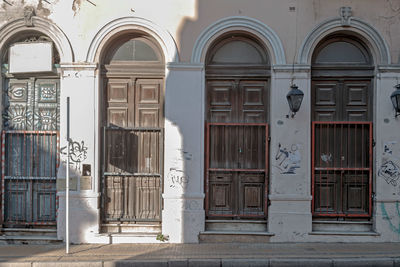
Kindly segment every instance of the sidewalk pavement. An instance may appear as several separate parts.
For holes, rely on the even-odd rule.
[[[262,243],[211,243],[206,244],[142,244],[86,245],[71,245],[69,254],[65,255],[65,244],[47,245],[0,245],[0,267],[7,266],[23,267],[27,266],[64,267],[76,267],[87,266],[91,267],[134,266],[163,266],[167,267],[200,266],[208,267],[221,266],[339,266],[383,266],[400,267],[400,243]]]

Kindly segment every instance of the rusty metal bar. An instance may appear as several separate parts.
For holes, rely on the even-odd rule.
[[[266,124],[265,127],[265,169],[264,178],[265,176],[264,185],[264,214],[267,218],[268,214],[268,189],[269,184],[268,173],[268,167],[269,157],[268,159],[269,152],[268,147],[269,149],[268,143],[269,135],[269,131],[268,124]]]
[[[2,223],[4,222],[5,202],[5,178],[4,180],[5,172],[5,131],[2,131],[1,146],[1,168],[2,166],[1,175],[2,179],[1,184],[2,188],[1,189],[1,220],[0,222]]]
[[[369,123],[369,165],[370,169],[369,174],[369,216],[372,216],[372,176],[372,170],[373,162],[372,164],[373,152],[372,148],[373,144],[373,127],[372,123]]]
[[[312,194],[313,198],[312,203],[312,212],[314,216],[329,217],[371,217],[372,211],[372,122],[326,122],[313,121],[312,126]],[[350,199],[343,195],[350,189],[343,189],[350,186],[360,188],[360,192],[356,201],[362,201],[357,209],[349,210],[351,206]],[[325,164],[321,165],[321,155],[316,156],[318,144],[320,153],[325,153],[327,158],[324,160]],[[321,151],[321,145],[326,141],[326,151]],[[321,176],[324,171],[327,177],[324,183]],[[337,155],[336,148],[340,144],[340,155]],[[364,181],[364,173],[368,173],[368,181]],[[323,206],[322,198],[324,192],[326,202]],[[329,196],[333,193],[334,201],[332,204]],[[367,156],[368,151],[368,166],[365,166],[365,160]],[[333,159],[330,158],[332,151],[329,151],[333,145]],[[330,139],[331,131],[333,131],[333,143]],[[365,199],[366,191],[368,187],[368,199]],[[368,139],[363,132],[368,130]],[[340,136],[340,143],[337,144],[337,136]],[[316,180],[316,174],[319,174],[319,181]],[[317,166],[316,161],[319,157],[319,165]],[[368,150],[364,148],[368,144]],[[344,201],[346,201],[346,207],[344,207]],[[319,200],[315,199],[318,194]],[[340,129],[340,133],[336,132]],[[325,131],[325,135],[321,134]]]
[[[327,168],[319,167],[315,167],[314,170],[318,171],[322,171],[326,170],[331,171],[367,171],[371,169],[369,168],[356,168],[348,167],[350,168],[338,167],[333,167]]]
[[[315,166],[315,126],[315,122],[312,122],[312,141],[311,143],[312,147],[311,154],[312,163],[311,184],[311,190],[312,194],[311,207],[312,212],[314,215],[315,209],[315,170],[314,172]]]
[[[206,123],[206,143],[205,149],[206,147],[205,156],[206,154],[205,165],[205,176],[206,174],[205,181],[205,212],[207,217],[209,214],[209,170],[209,162],[210,142],[210,124],[208,123]]]
[[[58,159],[59,145],[59,135],[58,131],[31,131],[13,130],[9,131],[6,130],[2,132],[2,203],[1,219],[3,223],[12,224],[12,223],[28,225],[56,225],[56,210],[47,210],[57,208],[56,203],[52,203],[55,198],[55,192],[56,172],[58,161],[53,159]],[[56,144],[52,141],[55,136],[57,140]],[[12,191],[13,184],[16,191]],[[46,203],[47,199],[50,199],[50,203]],[[6,188],[9,184],[10,190]],[[53,153],[57,153],[54,157]]]
[[[126,128],[103,127],[103,160],[102,179],[103,189],[108,188],[109,191],[103,190],[103,196],[102,200],[104,213],[102,215],[103,222],[113,222],[117,221],[132,222],[161,222],[162,190],[162,172],[163,134],[163,129],[151,127],[147,128],[143,127]],[[114,161],[116,151],[111,150],[114,140],[119,140],[121,146],[136,146],[133,151],[127,151],[127,147],[121,148],[125,156],[122,161],[118,160]],[[135,200],[141,192],[146,196],[139,202]],[[136,163],[131,161],[132,157],[138,160]]]
[[[236,168],[232,169],[228,168],[227,169],[221,168],[211,168],[207,169],[210,171],[214,171],[216,172],[220,171],[227,172],[266,172],[266,169],[240,169]]]
[[[268,136],[268,124],[264,123],[206,123],[205,146],[205,204],[206,216],[213,217],[228,217],[265,218],[267,215],[268,201]],[[239,214],[232,214],[231,210],[228,214],[223,211],[218,212],[210,209],[210,172],[220,172],[241,173],[245,172],[264,173],[263,189],[264,188],[261,216],[260,214],[243,214],[242,211],[238,211]],[[255,158],[252,151],[253,146],[257,143],[262,142],[265,137],[264,148],[259,149],[264,151],[265,163],[250,161]],[[232,151],[232,147],[229,143],[229,140],[236,143],[232,145],[238,149]],[[220,149],[215,149],[215,145],[219,140]],[[262,127],[263,134],[259,135],[260,127]],[[257,155],[262,155],[263,152],[258,151]],[[255,133],[257,140],[252,140]],[[259,168],[261,163],[265,168]],[[257,127],[255,131],[252,127]],[[238,208],[236,204],[232,206]],[[242,153],[247,153],[246,156]]]

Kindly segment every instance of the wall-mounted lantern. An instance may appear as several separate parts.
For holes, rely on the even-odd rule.
[[[300,108],[304,95],[304,94],[294,83],[292,86],[291,84],[291,89],[289,92],[286,97],[289,105],[289,107],[292,113],[292,119],[296,113]]]
[[[400,114],[400,84],[397,84],[395,87],[396,89],[391,95],[390,97],[394,108],[395,110],[395,117],[399,116]]]

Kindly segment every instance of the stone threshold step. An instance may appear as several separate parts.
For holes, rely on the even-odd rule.
[[[100,233],[97,235],[102,236],[110,236],[117,237],[115,236],[122,237],[139,237],[141,236],[150,237],[154,236],[155,237],[160,234],[162,233],[160,232],[129,232],[119,233],[115,233],[109,232],[111,233]]]
[[[199,233],[202,235],[253,235],[268,236],[272,236],[275,234],[268,232],[261,232],[253,231],[255,232],[249,231],[204,231]]]
[[[104,223],[100,225],[105,227],[108,226],[117,226],[121,227],[126,226],[133,227],[138,226],[142,227],[146,226],[153,227],[161,227],[161,224],[142,223]]]
[[[311,235],[332,235],[351,236],[380,236],[380,234],[376,232],[367,232],[349,231],[314,231],[309,233]]]
[[[204,222],[209,223],[245,223],[264,224],[268,222],[265,220],[213,220],[209,219]]]
[[[50,233],[56,233],[57,231],[57,229],[53,229],[43,228],[44,229],[36,228],[2,228],[1,227],[0,232],[26,232],[39,233],[43,232]]]
[[[35,241],[62,241],[58,239],[57,236],[25,236],[27,235],[19,236],[12,236],[2,235],[4,236],[0,236],[0,240],[17,240],[30,241],[28,240]]]
[[[319,220],[315,220],[311,223],[322,224],[357,224],[355,225],[365,224],[372,225],[372,222],[368,221],[331,221]]]

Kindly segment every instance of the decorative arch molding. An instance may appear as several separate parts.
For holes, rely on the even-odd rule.
[[[72,47],[68,39],[62,30],[57,26],[51,22],[39,17],[35,16],[31,19],[33,19],[33,27],[27,27],[23,18],[12,21],[0,28],[0,36],[2,37],[0,41],[0,49],[3,50],[10,38],[23,31],[35,31],[40,32],[48,36],[54,43],[58,51],[60,58],[61,63],[70,63],[74,61],[74,56],[73,52]]]
[[[313,52],[318,43],[325,37],[330,34],[337,32],[349,32],[354,33],[366,40],[366,44],[370,49],[373,55],[375,64],[386,65],[391,64],[390,50],[385,40],[377,30],[369,24],[357,18],[353,17],[352,16],[350,26],[343,26],[342,19],[340,17],[328,20],[327,20],[316,26],[308,35],[303,42],[298,55],[297,62],[300,64],[305,64],[310,65]]]
[[[192,53],[191,63],[200,63],[205,61],[205,56],[212,42],[226,32],[238,30],[251,33],[258,37],[269,49],[271,59],[271,64],[283,65],[286,64],[285,54],[282,43],[277,34],[273,30],[263,23],[258,20],[252,18],[241,16],[232,16],[219,20],[208,27],[202,32],[196,41]]]
[[[179,62],[178,50],[175,41],[169,32],[151,21],[137,17],[123,17],[112,21],[107,24],[100,29],[93,39],[88,50],[86,60],[88,62],[99,62],[101,54],[106,43],[122,32],[136,30],[144,32],[156,39],[163,51],[166,62]]]

